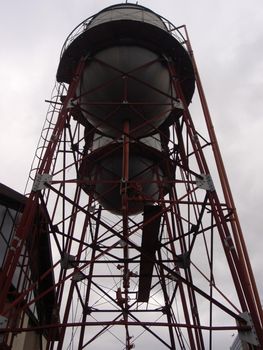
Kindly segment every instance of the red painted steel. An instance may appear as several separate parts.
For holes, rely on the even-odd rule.
[[[250,347],[257,350],[263,347],[262,324],[262,311],[256,286],[228,182],[186,28],[182,27],[185,47],[192,61],[198,91],[209,136],[209,141],[197,130],[185,99],[176,64],[168,57],[157,58],[167,69],[170,76],[171,103],[168,107],[176,116],[173,123],[152,128],[153,134],[146,139],[133,137],[135,129],[131,129],[130,121],[125,119],[121,126],[123,135],[109,139],[89,124],[82,114],[78,92],[81,75],[90,57],[82,58],[66,96],[62,88],[55,103],[51,102],[52,112],[59,117],[42,132],[45,136],[37,172],[41,174],[47,173],[53,176],[51,183],[46,183],[44,189],[30,193],[24,213],[1,273],[1,314],[9,317],[8,327],[0,331],[7,335],[32,331],[44,331],[48,338],[45,350],[73,348],[81,350],[89,347],[105,348],[105,344],[112,345],[114,349],[131,349],[134,345],[139,348],[147,346],[160,349],[213,349],[220,338],[220,331],[225,334],[229,331],[245,332],[251,330],[242,317],[241,312],[249,312],[260,344]],[[53,267],[42,273],[37,282],[31,281],[10,299],[12,282],[23,247],[33,228],[37,210],[41,211],[48,228],[46,233],[52,241]],[[55,293],[57,309],[52,310],[56,318],[49,324],[37,319],[35,326],[15,326],[9,310],[16,309],[16,316],[26,314],[28,310],[46,297],[51,290]],[[103,166],[102,159],[113,157],[118,146],[122,166],[118,178],[100,179],[98,172]],[[162,156],[155,157],[154,161],[141,168],[142,175],[151,173],[153,181],[146,176],[131,178],[130,171],[134,165],[130,160],[132,155],[144,162],[149,153],[147,147],[157,147]],[[155,101],[143,101],[129,103],[129,78],[141,80],[132,76],[132,72],[120,72],[123,82],[123,102],[103,101],[103,104],[121,106],[124,101],[130,106],[154,105]],[[105,196],[118,184],[121,208],[117,215],[109,212],[100,204],[100,196]],[[130,215],[129,205],[136,202],[156,209],[153,214],[144,218],[142,214]],[[52,269],[55,277],[54,285],[45,290],[37,291],[38,282],[43,281]],[[210,173],[222,183],[220,188],[199,184]],[[147,281],[146,298],[147,302],[140,302],[139,281]],[[148,180],[155,184],[157,193],[143,193],[142,188]],[[144,234],[150,235],[152,230],[155,244],[148,254]],[[109,82],[105,81],[93,90],[103,91]],[[210,168],[209,161],[212,155],[215,159],[217,168]],[[96,185],[105,185],[103,193],[96,193]],[[59,334],[59,340],[52,339],[52,328]],[[164,93],[154,86],[143,82],[157,93]],[[159,118],[158,114],[151,121],[142,122],[141,128]],[[226,287],[220,266],[221,262],[226,276]],[[137,67],[142,70],[149,66],[150,62]],[[89,178],[85,174],[93,171],[93,166],[97,169]],[[5,336],[6,344],[10,345],[10,337]],[[29,276],[30,265],[26,265],[25,270]],[[103,123],[113,116],[109,113]],[[149,264],[140,269],[140,264]],[[182,107],[174,105],[180,101]],[[100,61],[102,66],[108,63]]]

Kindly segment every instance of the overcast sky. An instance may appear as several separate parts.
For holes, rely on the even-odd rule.
[[[210,108],[223,157],[240,217],[262,299],[263,295],[262,267],[263,235],[263,183],[262,179],[263,161],[262,153],[263,147],[263,7],[263,0],[213,0],[186,1],[166,0],[142,0],[138,3],[150,8],[168,19],[176,25],[186,24],[187,26]],[[23,192],[48,105],[43,101],[49,98],[53,87],[61,48],[67,36],[76,25],[86,18],[107,6],[118,3],[113,0],[47,0],[43,1],[29,0],[10,0],[1,2],[0,23],[0,39],[1,43],[0,70],[1,83],[0,88],[0,159],[1,165],[0,182]]]

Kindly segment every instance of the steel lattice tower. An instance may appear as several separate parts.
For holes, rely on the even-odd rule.
[[[216,349],[223,334],[237,329],[250,350],[263,348],[262,311],[258,294],[241,229],[187,32],[185,26],[177,27],[147,8],[132,4],[120,4],[105,9],[81,23],[68,37],[63,47],[56,83],[30,175],[31,190],[1,271],[1,319],[4,325],[1,329],[3,349],[11,348],[16,333],[35,331],[43,332],[47,339],[44,349],[118,349],[145,348],[146,344],[156,349]],[[33,268],[44,237],[49,239],[52,249],[52,264],[43,269]],[[24,327],[23,314],[36,308],[36,323]],[[20,278],[19,287],[14,291],[12,283],[18,267],[27,280]],[[189,107],[196,87],[195,102]],[[46,309],[45,317],[41,316],[42,309]]]

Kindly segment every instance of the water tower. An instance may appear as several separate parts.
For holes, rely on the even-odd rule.
[[[2,342],[8,348],[18,333],[45,330],[46,340],[41,342],[42,349],[126,349],[152,347],[158,349],[219,349],[220,340],[237,330],[240,337],[251,349],[259,349],[263,346],[262,311],[245,244],[219,150],[202,86],[185,26],[177,27],[149,9],[139,5],[126,3],[109,7],[84,21],[69,35],[63,47],[57,74],[57,80],[30,175],[31,187],[23,214],[16,224],[17,228],[1,272],[1,304]],[[51,241],[53,265],[37,274],[25,288],[22,284],[14,291],[12,282],[22,255],[29,254],[24,269],[33,264],[32,237],[41,243],[41,237],[47,237]],[[199,104],[198,118],[202,117],[206,126],[205,130],[197,130],[189,109],[196,86]],[[48,323],[39,316],[39,303],[52,294]],[[14,322],[14,315],[22,315],[29,310],[35,313],[35,323],[25,327],[22,316]],[[52,275],[54,283],[44,283]]]

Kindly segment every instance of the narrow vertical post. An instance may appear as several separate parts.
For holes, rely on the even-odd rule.
[[[125,120],[123,124],[123,146],[122,169],[122,200],[123,222],[123,231],[124,245],[123,250],[124,258],[123,279],[124,297],[123,316],[125,321],[126,335],[126,349],[129,349],[130,341],[130,336],[128,326],[128,304],[129,282],[129,266],[128,262],[129,256],[129,246],[126,242],[129,236],[128,227],[128,213],[129,209],[128,196],[129,167],[129,153],[130,149],[129,138],[129,133],[130,125],[128,120]]]

